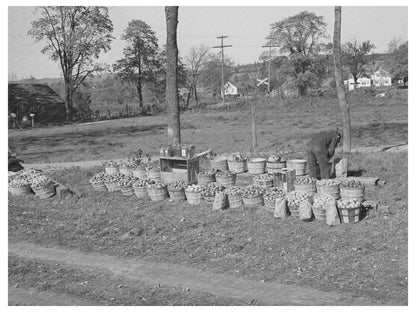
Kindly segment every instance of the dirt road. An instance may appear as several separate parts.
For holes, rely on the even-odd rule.
[[[77,251],[57,248],[47,248],[28,243],[9,244],[9,254],[31,260],[42,260],[58,262],[65,266],[72,267],[89,272],[99,273],[104,272],[113,274],[131,280],[177,287],[206,292],[215,295],[240,300],[255,300],[262,305],[376,305],[377,303],[355,297],[348,293],[336,293],[319,291],[311,288],[280,284],[272,282],[263,282],[248,280],[231,276],[196,270],[188,267],[163,263],[149,263],[137,258],[129,260],[96,253],[81,253]],[[33,291],[10,287],[9,292],[9,304],[22,305],[28,304],[53,305],[57,303],[65,304],[71,302],[70,298],[56,296],[52,293],[37,293]],[[72,301],[72,304],[78,305],[78,301]],[[79,302],[81,306],[89,303]]]

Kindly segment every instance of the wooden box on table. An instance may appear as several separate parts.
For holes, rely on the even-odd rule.
[[[283,169],[281,169],[274,172],[274,187],[278,187],[283,189],[284,191],[289,192],[294,190],[294,185],[296,178],[296,172],[293,168],[293,170]]]
[[[160,170],[162,183],[167,184],[173,182],[177,180],[182,180],[188,184],[192,184],[197,183],[197,173],[199,170],[199,157],[188,158],[176,157],[160,157]]]

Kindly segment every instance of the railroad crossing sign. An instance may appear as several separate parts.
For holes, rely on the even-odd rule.
[[[261,79],[257,79],[258,83],[257,86],[259,86],[263,84],[267,85],[270,83],[267,82],[268,78],[266,78],[262,80]]]

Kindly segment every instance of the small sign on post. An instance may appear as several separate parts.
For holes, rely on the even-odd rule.
[[[33,113],[30,114],[30,115],[32,123],[32,127],[34,127],[34,118],[35,114]]]

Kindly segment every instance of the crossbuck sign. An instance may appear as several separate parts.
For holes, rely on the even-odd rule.
[[[261,79],[257,79],[258,83],[257,86],[259,86],[263,84],[268,85],[268,81],[267,83],[268,78],[266,78],[262,80]]]

